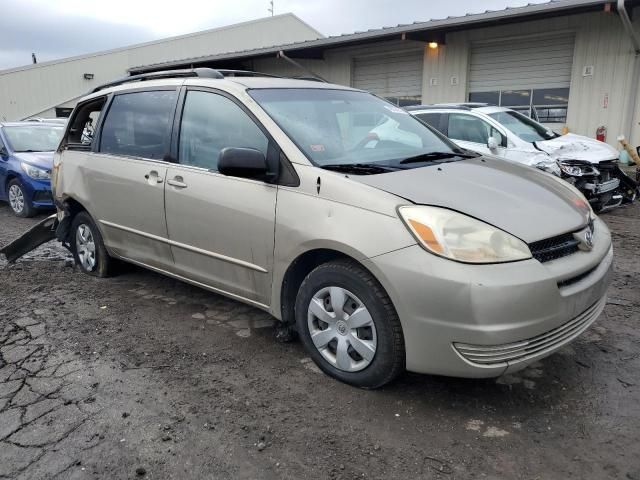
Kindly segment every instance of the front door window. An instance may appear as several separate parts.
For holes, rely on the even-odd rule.
[[[188,91],[186,98],[182,118],[179,145],[179,163],[196,166],[216,171],[220,153],[224,148],[231,147],[252,148],[263,152],[267,156],[268,139],[260,129],[240,107],[229,99],[221,95],[202,91]]]
[[[501,133],[488,123],[481,119],[472,115],[460,113],[451,113],[449,116],[448,135],[451,139],[461,141],[469,142],[483,145],[487,145],[489,137],[493,137],[499,146],[504,145],[505,140]]]

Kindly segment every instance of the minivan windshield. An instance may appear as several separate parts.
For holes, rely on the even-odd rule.
[[[62,126],[29,124],[30,125],[12,126],[6,126],[3,130],[9,144],[14,152],[47,152],[56,150],[62,136],[64,128]]]
[[[559,136],[558,134],[550,130],[534,120],[516,111],[508,110],[490,114],[488,115],[504,126],[524,141],[531,142],[550,140]]]
[[[422,166],[429,164],[454,161],[474,155],[460,149],[442,135],[435,132],[402,109],[368,93],[347,90],[306,88],[308,89],[255,89],[248,92],[306,155],[312,163],[320,167],[365,174],[370,173],[382,173],[389,170]]]

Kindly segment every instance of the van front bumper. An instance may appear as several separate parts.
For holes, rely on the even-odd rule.
[[[539,359],[547,356],[576,338],[598,318],[606,302],[606,292],[612,277],[613,252],[609,230],[601,220],[596,219],[594,245],[592,251],[580,251],[559,259],[543,263],[533,259],[510,263],[483,265],[462,264],[435,256],[416,245],[368,259],[365,264],[381,282],[389,294],[399,315],[404,332],[407,369],[414,372],[466,377],[493,377],[518,370]]]

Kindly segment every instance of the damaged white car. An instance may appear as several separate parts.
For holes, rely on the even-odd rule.
[[[621,170],[618,165],[619,152],[608,144],[586,137],[573,134],[561,135],[550,130],[543,125],[516,111],[503,107],[474,103],[462,103],[407,107],[410,113],[450,138],[464,148],[484,154],[493,155],[541,169],[557,175],[572,184],[584,194],[595,211],[602,211],[635,201],[638,193],[638,184]]]

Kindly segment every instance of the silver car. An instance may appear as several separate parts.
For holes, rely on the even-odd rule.
[[[197,69],[134,77],[107,85],[81,100],[73,113],[55,159],[53,181],[58,217],[3,250],[12,261],[55,230],[57,238],[70,244],[79,268],[89,275],[107,276],[115,258],[130,262],[263,309],[297,332],[310,356],[324,372],[344,382],[366,388],[380,387],[405,371],[465,377],[493,377],[516,371],[571,342],[594,322],[603,309],[614,256],[609,231],[576,189],[550,174],[464,150],[401,109],[363,91],[319,82],[265,77],[249,73]],[[91,124],[92,136],[83,134]]]

